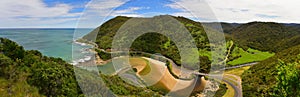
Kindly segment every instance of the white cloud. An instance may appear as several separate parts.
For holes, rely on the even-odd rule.
[[[129,8],[121,10],[116,10],[111,13],[110,16],[121,16],[136,17],[144,17],[144,16],[134,11],[145,9],[146,8],[140,7],[129,7]]]
[[[77,17],[81,15],[80,13],[70,13],[73,7],[69,5],[61,3],[50,7],[41,0],[28,0],[24,1],[16,0],[1,0],[0,3],[0,27],[30,27],[34,26],[36,27],[40,25],[49,25],[61,23],[70,21],[74,21],[77,19],[74,17]]]
[[[183,11],[186,10],[183,8],[190,10],[193,14],[209,20],[215,20],[215,19],[213,15],[214,13],[215,15],[219,21],[234,22],[240,22],[261,21],[265,21],[284,22],[288,23],[293,22],[300,23],[300,13],[296,10],[300,9],[300,5],[299,7],[300,2],[296,0],[274,0],[270,1],[270,0],[266,1],[258,0],[177,0],[176,3],[165,5],[175,9],[179,9]],[[177,12],[179,13],[174,13],[174,15],[179,15],[192,17],[192,15],[187,15],[190,13],[186,12]],[[183,6],[184,8],[180,7]],[[180,5],[182,6],[177,6]]]
[[[16,17],[20,16],[37,17],[52,17],[66,15],[72,8],[71,6],[64,4],[58,4],[52,7],[48,7],[40,0],[26,0],[26,2],[21,2],[18,0],[1,0],[0,3],[0,14],[2,14],[0,17]]]
[[[146,7],[140,7],[128,6],[128,8],[117,9],[124,4],[130,0],[93,0],[88,4],[86,5],[86,9],[83,13],[83,15],[80,19],[77,27],[92,27],[94,28],[98,26],[104,22],[105,21],[113,17],[118,16],[138,17],[143,17],[143,15],[136,12],[134,11],[145,9],[149,9]]]
[[[109,10],[115,8],[117,6],[119,6],[123,4],[129,0],[125,1],[126,0],[92,0],[86,7],[90,9],[99,10]]]
[[[201,0],[181,0],[179,1],[174,2],[176,3],[166,4],[165,6],[175,9],[179,10],[180,12],[173,13],[172,15],[178,16],[182,16],[186,17],[193,18],[197,16],[201,16],[197,18],[208,20],[212,20],[215,21],[215,18],[212,18],[214,14],[213,14],[211,10],[209,10],[209,5],[205,2],[207,1]]]
[[[117,6],[119,6],[125,3],[127,1],[117,0],[93,0],[88,4],[86,5],[86,9],[84,13],[85,14],[91,15],[102,16],[107,16],[110,12],[113,9]]]
[[[125,16],[136,17],[153,16],[153,14],[157,15],[160,11],[149,13],[137,13],[138,10],[148,9],[150,8],[144,7],[125,6],[128,8],[116,9],[115,8],[124,5],[128,0],[93,0],[86,6],[86,10],[82,12],[70,13],[77,5],[70,5],[62,3],[58,3],[50,7],[41,0],[28,0],[24,1],[16,0],[0,0],[0,27],[39,27],[41,24],[43,27],[52,26],[67,25],[67,27],[76,27],[76,20],[81,16],[80,21],[77,27],[96,27],[102,23],[106,20],[112,17],[120,15]],[[283,22],[287,23],[291,22],[300,23],[300,14],[298,11],[300,8],[298,5],[300,2],[295,0],[274,0],[270,1],[252,0],[176,0],[176,3],[167,4],[166,6],[180,11],[172,14],[172,15],[189,17],[200,16],[201,21],[212,21],[239,22],[262,21],[268,21]],[[191,11],[192,13],[185,11],[187,10]],[[162,12],[163,15],[166,12]],[[84,13],[82,17],[81,15],[82,13]],[[218,18],[213,18],[216,16]]]

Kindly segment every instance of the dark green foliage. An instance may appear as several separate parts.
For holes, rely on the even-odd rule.
[[[150,87],[146,87],[152,90],[153,91],[165,96],[166,95],[170,92],[170,91],[164,88],[161,87],[163,86],[157,87],[159,86],[148,86]],[[160,84],[159,83],[159,85],[160,85]]]
[[[152,91],[152,90],[146,88],[138,87],[132,85],[128,83],[127,83],[118,76],[108,76],[101,74],[101,77],[112,92],[118,95],[125,96],[131,96],[146,97],[150,97],[148,96],[155,97],[160,97],[160,94],[157,93]]]
[[[286,63],[291,63],[299,61],[299,60],[297,57],[300,52],[299,47],[300,49],[300,45],[298,45],[282,51],[275,54],[275,56],[260,62],[260,63],[253,66],[248,70],[243,73],[242,80],[243,92],[243,96],[270,96],[274,90],[273,89],[277,82],[276,77],[278,74],[278,72],[276,68],[280,62],[277,60],[279,59]]]
[[[207,65],[210,64],[211,64],[211,62],[207,56],[200,56],[200,67],[199,72],[205,73],[209,73],[211,65]]]
[[[137,72],[137,69],[135,68],[132,69],[134,70],[132,71]]]
[[[300,96],[300,71],[298,68],[297,70],[297,65],[299,65],[299,62],[300,61],[289,64],[283,63],[285,62],[280,61],[279,66],[278,64],[276,68],[277,70],[278,76],[276,78],[277,84],[275,85],[274,92],[273,91],[272,96],[279,97],[293,97]]]
[[[163,48],[163,44],[167,42],[168,40],[168,38],[158,33],[147,33],[143,35],[142,36],[137,38],[132,44],[132,46],[131,46],[133,50],[138,51],[142,51],[150,53],[159,53],[161,52]]]
[[[236,28],[242,24],[234,23],[230,23],[220,22],[222,23],[216,22],[211,22],[209,23],[202,23],[213,28],[214,29],[221,29],[219,28],[214,28],[214,25],[216,25],[220,24],[224,33],[228,34],[232,34],[230,33]]]
[[[48,96],[69,96],[71,97],[83,95],[77,84],[73,70],[73,66],[67,63],[59,58],[55,58],[43,56],[40,52],[32,50],[30,51],[25,51],[22,47],[18,45],[14,42],[4,38],[0,38],[0,66],[1,71],[0,76],[10,81],[17,81],[25,79],[23,83],[27,83],[32,86],[37,88],[40,94]]]
[[[98,49],[96,49],[96,51],[99,57],[103,60],[107,60],[111,59],[111,54]]]
[[[78,86],[74,76],[71,70],[73,70],[64,67],[60,64],[55,63],[57,62],[41,62],[41,63],[37,65],[40,65],[40,67],[31,71],[33,72],[29,79],[29,83],[39,88],[40,90],[41,91],[45,93],[45,95],[58,95],[73,96],[77,96],[80,90],[78,90]]]
[[[10,60],[12,59],[2,54],[0,54],[0,67],[1,65],[0,71],[1,69],[0,73],[1,77],[5,77],[4,78],[9,80],[12,81],[16,81],[16,78],[19,76],[17,76],[19,72],[16,70],[19,69],[16,65],[18,64],[12,60]]]
[[[11,42],[10,40],[2,38],[0,38],[0,41],[3,46],[1,49],[1,53],[2,53],[9,57],[13,59],[22,59],[24,57],[25,51],[22,46],[20,46],[16,43],[15,42]]]
[[[233,37],[235,42],[237,42],[241,48],[242,47],[245,51],[246,49],[251,48],[263,51],[278,52],[280,51],[296,45],[300,44],[300,34],[300,30],[296,30],[290,27],[284,26],[286,25],[276,23],[268,22],[253,22],[251,23],[243,24],[233,31],[232,32]]]
[[[227,91],[227,89],[226,84],[221,84],[220,83],[219,88],[216,92],[214,96],[215,97],[222,97]]]

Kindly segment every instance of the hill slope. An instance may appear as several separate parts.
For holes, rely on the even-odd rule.
[[[296,45],[300,43],[300,31],[295,29],[294,27],[286,26],[283,24],[276,23],[270,22],[253,22],[245,24],[244,24],[240,26],[232,31],[232,36],[235,41],[244,49],[251,48],[263,51],[279,52],[280,51]]]
[[[137,38],[133,43],[131,47],[131,50],[136,51],[141,51],[150,53],[155,54],[155,53],[159,53],[163,55],[172,59],[176,64],[180,65],[181,63],[179,52],[174,42],[165,36],[157,33],[147,33]],[[83,39],[90,40],[96,40],[95,42],[101,50],[102,49],[110,49],[113,38],[113,37],[121,26],[128,20],[131,19],[130,17],[118,16],[106,22],[96,29],[87,35],[83,37]],[[210,50],[210,46],[208,38],[201,24],[201,23],[193,21],[184,17],[179,17],[171,16],[176,19],[184,25],[191,34],[195,41],[197,47],[203,51],[203,55],[200,55],[201,64],[206,65],[208,64],[206,63],[210,63],[210,60],[206,60],[210,57],[211,57],[209,52]],[[156,16],[153,18],[159,17],[161,16]],[[96,39],[92,39],[96,37],[97,35]]]
[[[278,71],[276,67],[280,64],[280,60],[286,63],[291,63],[298,62],[300,59],[299,60],[300,49],[300,45],[299,45],[287,49],[277,53],[272,57],[261,62],[251,67],[249,70],[245,71],[242,77],[243,81],[242,82],[243,88],[243,92],[244,96],[271,96],[270,93],[272,93],[274,90],[274,86],[275,86],[277,82],[276,78],[278,75]],[[299,66],[300,66],[300,64],[296,64]]]
[[[55,58],[43,56],[40,52],[32,50],[28,51],[25,51],[22,46],[20,46],[16,43],[7,39],[0,38],[0,79],[1,83],[0,87],[1,89],[0,94],[10,96],[83,96],[83,95],[78,85],[73,72],[73,66],[67,63],[59,58]]]

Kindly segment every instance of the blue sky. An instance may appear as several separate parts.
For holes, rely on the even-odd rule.
[[[116,16],[120,15],[134,17],[149,17],[157,15],[163,15],[167,14],[171,15],[187,17],[196,21],[205,22],[233,22],[244,23],[254,21],[267,21],[287,23],[300,23],[300,14],[296,9],[300,9],[298,5],[300,2],[296,0],[272,0],[272,2],[263,2],[260,0],[169,0],[98,0],[28,0],[22,2],[19,0],[0,0],[0,28],[77,28],[75,27],[93,28],[98,26],[105,21]]]
[[[75,6],[74,7],[72,10],[70,10],[71,13],[76,12],[83,12],[84,10],[85,5],[92,0],[43,0],[44,3],[48,5],[46,6],[52,7],[56,5],[56,4],[60,4],[62,3],[67,4]]]

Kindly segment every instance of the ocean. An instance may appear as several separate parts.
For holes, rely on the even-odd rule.
[[[0,37],[2,37],[7,38],[16,42],[27,50],[36,50],[40,51],[43,55],[51,57],[58,57],[72,64],[76,64],[79,62],[83,62],[91,59],[92,54],[93,53],[88,50],[93,47],[92,46],[82,43],[78,43],[73,40],[80,38],[88,33],[94,29],[88,29],[60,28],[25,28],[23,29],[19,28],[17,29],[0,29]]]

